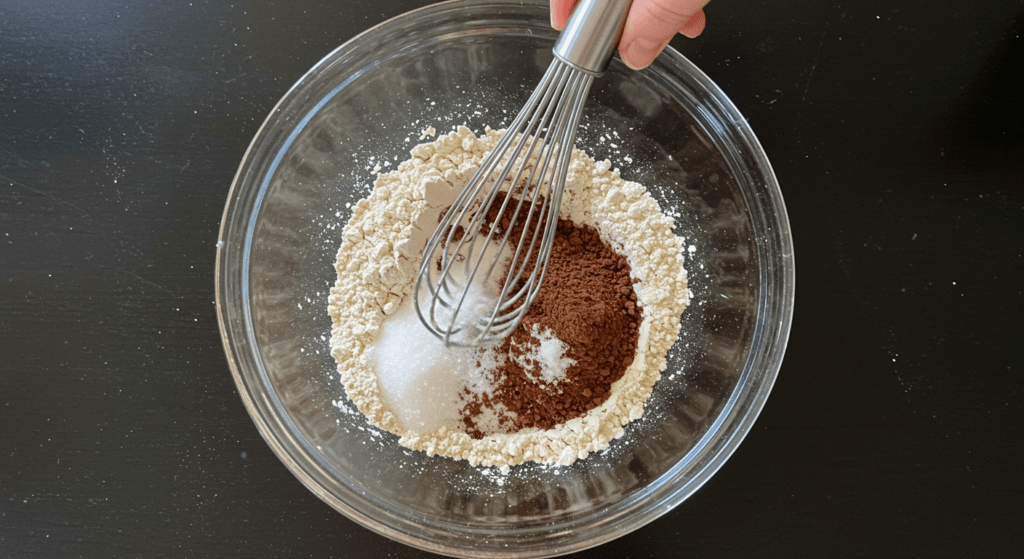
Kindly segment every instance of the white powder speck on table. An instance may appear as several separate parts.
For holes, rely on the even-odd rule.
[[[564,466],[606,447],[623,433],[623,426],[643,416],[644,404],[665,367],[667,353],[679,335],[681,314],[689,302],[682,240],[672,233],[673,223],[642,185],[623,180],[607,161],[598,162],[574,149],[560,213],[575,223],[595,227],[606,242],[628,258],[637,296],[644,309],[635,358],[605,401],[585,414],[546,430],[534,428],[505,433],[501,419],[506,410],[491,409],[474,419],[489,434],[476,440],[461,428],[457,416],[466,397],[493,389],[487,375],[504,357],[475,348],[447,348],[421,325],[411,301],[422,250],[441,216],[501,135],[491,129],[479,138],[463,126],[455,131],[412,149],[410,159],[379,175],[369,196],[358,203],[343,231],[335,265],[338,277],[328,301],[332,324],[331,348],[347,396],[372,424],[400,436],[399,443],[411,449],[467,460],[474,465],[507,467],[528,461]],[[535,328],[525,351],[517,353],[520,364],[538,384],[556,389],[570,363],[564,344],[552,333]],[[434,134],[434,129],[425,129],[421,139]]]

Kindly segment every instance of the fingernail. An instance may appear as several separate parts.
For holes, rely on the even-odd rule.
[[[692,39],[695,38],[701,34],[706,24],[706,19],[702,10],[688,20],[680,32],[685,36]]]

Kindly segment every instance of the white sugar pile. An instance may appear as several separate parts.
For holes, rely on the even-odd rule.
[[[441,427],[457,428],[462,410],[472,395],[489,394],[493,391],[492,375],[494,370],[504,363],[505,357],[497,354],[492,347],[464,347],[448,346],[425,327],[417,315],[414,297],[409,297],[401,304],[396,312],[384,320],[378,337],[368,349],[370,360],[377,374],[378,385],[384,402],[404,427],[412,432],[427,433]],[[463,331],[461,335],[470,338],[479,332],[478,325],[492,314],[500,288],[495,275],[484,279],[484,270],[471,280],[452,328]],[[499,255],[497,243],[487,243],[482,262],[489,263],[494,258],[500,258],[497,270],[503,270],[502,263],[511,257],[511,251],[508,247]],[[453,310],[438,304],[435,310],[436,323],[443,329],[451,323]],[[468,274],[464,265],[458,263],[451,266],[451,277],[455,284],[465,285]],[[498,413],[492,418],[479,418],[479,422],[497,428]],[[421,301],[430,301],[425,285],[421,293]],[[468,242],[459,255],[464,258],[468,249]]]
[[[425,433],[443,426],[452,427],[458,423],[466,389],[475,394],[488,393],[494,388],[485,374],[500,365],[496,353],[475,348],[448,347],[424,327],[420,321],[411,297],[382,324],[380,333],[368,352],[376,374],[382,400],[395,415],[404,428],[414,432]]]

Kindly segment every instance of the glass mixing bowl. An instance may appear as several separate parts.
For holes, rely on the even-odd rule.
[[[335,279],[334,258],[352,205],[367,194],[377,171],[395,169],[429,125],[443,133],[463,124],[477,132],[509,124],[549,64],[556,33],[550,28],[547,1],[470,0],[433,5],[385,22],[352,39],[317,64],[280,100],[246,152],[226,202],[217,254],[217,310],[228,361],[243,400],[260,432],[281,460],[316,495],[359,524],[412,546],[449,555],[483,557],[546,557],[592,547],[641,527],[687,499],[724,463],[750,429],[776,379],[789,333],[794,293],[794,258],[784,203],[770,164],[745,120],[722,92],[686,58],[669,48],[647,71],[633,72],[616,59],[590,92],[577,145],[599,160],[607,158],[629,179],[645,185],[676,221],[676,233],[684,238],[693,301],[682,317],[682,335],[670,351],[668,368],[654,389],[643,418],[630,424],[610,448],[566,467],[516,465],[508,474],[402,448],[394,436],[371,426],[346,398],[329,347],[328,293]]]

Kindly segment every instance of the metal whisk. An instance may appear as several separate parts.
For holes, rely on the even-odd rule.
[[[604,72],[616,47],[632,0],[581,0],[553,49],[554,59],[531,97],[446,213],[425,248],[414,295],[418,317],[430,331],[449,345],[472,346],[501,340],[519,324],[539,291],[550,255],[571,154],[582,109],[594,78]],[[508,272],[499,286],[494,286],[502,275]]]

